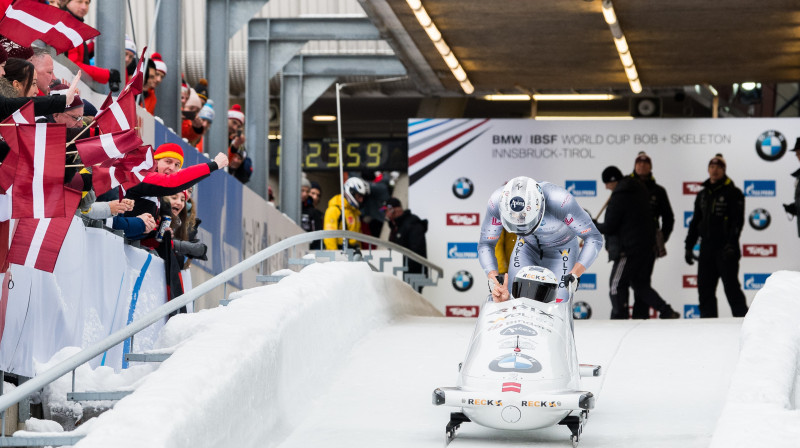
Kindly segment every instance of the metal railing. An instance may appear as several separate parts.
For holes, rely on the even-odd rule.
[[[436,272],[439,280],[443,275],[442,268],[432,263],[425,258],[399,245],[367,235],[348,231],[331,230],[310,232],[289,237],[264,249],[205,282],[188,292],[152,310],[127,326],[86,348],[20,385],[6,394],[0,395],[0,410],[5,410],[83,364],[148,327],[153,323],[199,298],[238,275],[271,257],[297,245],[328,238],[343,238],[352,239],[398,251],[408,258],[418,262],[427,268],[429,273]],[[5,445],[0,441],[0,446]]]

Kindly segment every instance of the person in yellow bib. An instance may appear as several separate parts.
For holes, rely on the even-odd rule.
[[[324,217],[323,230],[340,230],[342,227],[342,205],[344,202],[345,226],[345,230],[360,233],[361,231],[360,212],[359,208],[365,197],[369,195],[370,191],[369,184],[362,179],[357,177],[351,177],[343,184],[343,193],[335,196],[330,199]],[[335,250],[343,248],[343,238],[326,238],[324,241],[324,246],[326,250]],[[348,242],[348,247],[355,248],[360,248],[360,244],[357,240],[351,239]]]

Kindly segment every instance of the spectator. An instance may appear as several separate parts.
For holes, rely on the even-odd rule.
[[[8,78],[3,77],[16,95],[14,96],[0,96],[0,120],[4,120],[20,108],[30,101],[33,101],[35,115],[40,116],[63,112],[67,104],[71,104],[77,92],[78,81],[80,80],[81,72],[77,73],[72,82],[65,95],[55,95],[40,97],[21,97],[18,89],[14,88]],[[5,153],[0,150],[0,160],[5,157]]]
[[[385,220],[385,215],[381,210],[387,200],[391,197],[391,193],[388,179],[376,180],[376,176],[374,171],[364,171],[361,175],[362,179],[369,182],[370,190],[370,195],[364,201],[362,208],[362,219],[367,226],[368,234],[379,239]]]
[[[125,37],[125,56],[126,78],[126,84],[130,79],[130,78],[135,72],[138,61],[136,45],[134,41],[127,35]]]
[[[311,181],[311,186],[309,192],[309,196],[312,200],[313,207],[318,207],[319,202],[321,198],[322,191],[319,183],[315,181]]]
[[[119,90],[121,80],[119,71],[115,69],[107,69],[95,66],[90,64],[94,50],[94,40],[87,41],[67,52],[67,57],[97,82],[103,84],[108,84],[111,91],[115,92]],[[79,21],[83,22],[89,10],[90,0],[60,0],[60,7],[68,12]]]
[[[792,176],[796,178],[795,183],[794,202],[787,204],[782,204],[785,210],[790,216],[790,220],[792,216],[797,216],[800,209],[800,168],[792,173]],[[800,138],[797,138],[794,149],[789,150],[794,152],[800,162]],[[798,236],[800,236],[800,218],[797,222],[798,232]]]
[[[201,78],[194,87],[194,89],[197,93],[203,104],[204,105],[208,102],[208,80]]]
[[[190,241],[190,232],[196,229],[195,214],[190,212],[190,209],[186,207],[188,199],[188,195],[187,190],[167,197],[162,198],[169,203],[172,213],[172,220],[170,226],[172,233],[173,250],[177,258],[178,264],[181,270],[188,268],[191,259],[196,258],[206,260],[207,246],[195,239]]]
[[[215,117],[215,112],[213,108],[213,101],[209,100],[203,105],[198,114],[198,118],[202,121],[203,128],[206,130],[209,128]],[[204,145],[204,135],[199,137],[199,139],[195,145],[198,151],[202,153]]]
[[[84,124],[83,120],[84,116],[84,103],[78,94],[76,94],[72,102],[65,108],[64,112],[56,113],[46,117],[43,122],[54,123],[64,124],[69,128],[82,128]],[[51,91],[52,95],[64,95],[68,89],[68,86],[62,84],[58,84],[53,86]]]
[[[612,191],[603,223],[595,222],[595,226],[606,238],[606,248],[609,254],[609,259],[614,262],[610,277],[611,319],[629,319],[629,287],[634,288],[634,293],[649,307],[655,308],[663,319],[672,319],[681,317],[659,295],[651,286],[651,269],[655,254],[656,225],[653,219],[647,190],[642,183],[631,177],[623,177],[621,171],[615,166],[609,166],[602,172],[602,179],[607,189]]]
[[[188,89],[188,96],[183,106],[182,113],[182,137],[186,139],[190,145],[195,146],[199,141],[206,129],[206,122],[198,116],[202,107],[202,103],[196,93],[193,89]]]
[[[12,85],[17,91],[19,97],[31,97],[36,96],[38,92],[37,79],[37,73],[32,63],[23,59],[13,58],[9,58],[6,63],[5,68],[5,73],[4,77],[10,81]]]
[[[389,221],[390,231],[389,241],[395,243],[416,253],[423,257],[427,257],[427,251],[425,234],[428,228],[428,221],[420,219],[409,210],[404,210],[400,202],[397,198],[391,197],[385,202],[384,209],[386,221]],[[423,273],[423,268],[422,264],[404,257],[404,263],[407,263],[408,268],[407,273],[412,274],[419,274]],[[417,293],[422,293],[422,286],[417,286]]]
[[[643,151],[636,156],[634,167],[634,172],[630,175],[643,182],[648,191],[652,214],[656,227],[656,258],[664,257],[667,253],[665,245],[669,238],[674,226],[674,216],[666,190],[660,185],[656,183],[652,173],[652,162],[649,156]],[[634,294],[633,319],[647,319],[649,315],[649,307],[642,301],[638,295]],[[654,258],[649,270],[648,278],[652,278],[652,274],[655,262]]]
[[[244,145],[245,139],[243,132],[245,117],[240,105],[236,104],[228,111],[229,154],[228,155],[230,162],[228,172],[244,184],[249,181],[253,171],[252,162],[248,156]]]
[[[155,89],[159,86],[167,72],[167,67],[161,58],[160,53],[153,53],[147,63],[147,68],[144,77],[144,83],[142,97],[142,105],[150,114],[154,114],[155,109],[157,102],[157,97]]]
[[[344,209],[345,230],[360,233],[361,229],[360,213],[359,209],[364,200],[364,198],[370,194],[369,184],[357,177],[351,177],[344,182],[342,194],[337,195],[331,198],[324,216],[323,230],[342,230],[342,209]],[[344,243],[342,238],[326,238],[324,241],[324,247],[328,250],[334,250],[343,248]],[[348,239],[348,247],[355,249],[361,249],[358,240],[353,239]]]
[[[301,184],[301,227],[307,232],[323,230],[323,214],[314,206],[314,201],[310,194],[312,184],[307,178],[303,177]],[[321,240],[315,240],[310,245],[310,250],[318,250],[322,248]]]
[[[54,73],[54,67],[52,58],[49,52],[46,48],[34,47],[33,50],[34,54],[31,60],[35,68],[37,75],[38,96],[50,95],[50,87],[57,79]]]
[[[744,317],[748,310],[746,300],[738,279],[740,252],[739,239],[744,222],[744,195],[726,175],[726,162],[721,154],[717,154],[709,161],[708,168],[709,177],[703,184],[703,188],[696,196],[693,215],[685,242],[685,259],[688,265],[694,264],[695,257],[693,251],[696,241],[701,238],[698,268],[698,289],[700,318],[718,317],[717,299],[715,294],[718,282],[721,277],[727,299],[734,317]]]

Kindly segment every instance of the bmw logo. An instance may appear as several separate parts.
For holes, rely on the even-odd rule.
[[[573,310],[573,318],[577,320],[581,320],[590,319],[592,315],[592,309],[590,305],[586,302],[582,301],[578,301],[574,303],[572,310]]]
[[[468,271],[464,270],[460,270],[453,276],[452,280],[452,284],[454,288],[458,291],[462,292],[466,291],[470,289],[473,283],[473,277]]]
[[[750,214],[748,220],[751,227],[756,230],[764,230],[770,225],[771,221],[771,216],[768,211],[762,208],[754,209]]]
[[[780,132],[774,130],[770,130],[762,133],[758,138],[756,144],[756,152],[761,158],[767,161],[774,161],[780,159],[785,153],[787,148],[786,139]]]
[[[466,199],[472,194],[474,190],[474,186],[471,180],[465,177],[458,178],[453,184],[452,189],[455,196],[460,199]]]

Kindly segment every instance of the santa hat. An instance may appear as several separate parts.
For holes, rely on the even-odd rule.
[[[50,90],[50,95],[67,95],[68,89],[69,91],[69,86],[62,84],[57,84],[52,86]],[[84,104],[78,93],[75,93],[74,98],[72,102],[66,106],[64,110],[67,111],[74,109],[80,106],[84,106]]]
[[[176,159],[180,161],[180,165],[182,166],[184,161],[184,156],[183,151],[180,145],[173,143],[166,143],[159,146],[155,152],[153,156],[154,160],[158,160],[164,158],[172,158]]]
[[[229,111],[227,115],[228,119],[234,119],[240,121],[243,125],[245,121],[245,115],[241,110],[241,106],[238,104],[234,104]]]
[[[156,70],[163,72],[166,76],[167,72],[167,67],[166,63],[164,63],[160,54],[158,53],[153,53],[151,56],[151,60],[152,60],[155,66]]]
[[[125,50],[132,52],[135,56],[137,52],[135,42],[127,35],[125,37]]]
[[[189,87],[185,80],[182,80],[181,87],[181,93],[188,93],[190,88]]]

